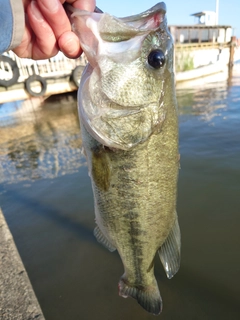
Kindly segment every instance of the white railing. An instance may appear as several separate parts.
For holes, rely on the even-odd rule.
[[[71,75],[73,70],[79,65],[86,65],[86,60],[83,54],[79,59],[70,59],[66,57],[60,52],[54,57],[49,59],[43,60],[38,60],[36,61],[31,59],[21,58],[17,56],[11,51],[10,51],[3,54],[9,57],[14,61],[15,61],[18,67],[20,75],[18,79],[18,83],[23,82],[30,76],[34,74],[39,75],[44,78],[56,78]],[[0,63],[0,79],[5,79],[7,80],[12,77],[12,71],[8,64],[2,61]]]

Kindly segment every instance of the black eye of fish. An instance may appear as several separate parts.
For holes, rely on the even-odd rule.
[[[156,69],[162,68],[164,66],[165,62],[165,56],[162,50],[158,49],[154,49],[156,50],[151,51],[149,55],[148,56],[148,61],[149,65]]]

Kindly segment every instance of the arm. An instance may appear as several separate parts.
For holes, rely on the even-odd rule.
[[[0,54],[15,47],[20,44],[23,35],[24,29],[24,14],[22,1],[16,0],[4,0],[0,2],[1,7],[0,14],[1,33],[0,44]]]

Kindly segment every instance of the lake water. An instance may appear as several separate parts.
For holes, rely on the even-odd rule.
[[[81,139],[76,104],[76,93],[47,99],[41,106],[38,99],[30,102],[0,105],[0,203],[41,306],[47,320],[144,320],[156,318],[147,313],[132,299],[124,299],[118,296],[117,282],[124,271],[118,253],[111,253],[98,244],[92,233],[95,224],[92,192],[85,159],[81,152]],[[178,189],[178,213],[182,236],[182,254],[181,267],[177,275],[171,280],[167,279],[158,258],[156,259],[155,272],[163,300],[163,311],[159,319],[166,320],[222,320],[240,320],[240,282],[239,278],[240,264],[240,82],[240,66],[236,65],[231,79],[227,81],[218,76],[216,81],[210,84],[203,80],[178,87],[181,166]]]

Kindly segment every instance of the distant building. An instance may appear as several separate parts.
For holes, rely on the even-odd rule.
[[[194,25],[169,25],[169,29],[176,44],[191,43],[226,43],[230,42],[232,34],[232,27],[227,25],[209,25],[198,24]]]
[[[194,16],[197,21],[194,25],[170,25],[169,28],[172,35],[174,39],[175,43],[207,43],[211,42],[212,43],[226,43],[230,42],[232,34],[232,27],[228,25],[218,25],[217,20],[217,16],[216,12],[212,11],[203,11],[196,13],[190,15]]]
[[[209,26],[217,25],[217,19],[216,12],[212,11],[203,11],[201,12],[195,13],[190,16],[194,16],[197,20],[197,24]]]

